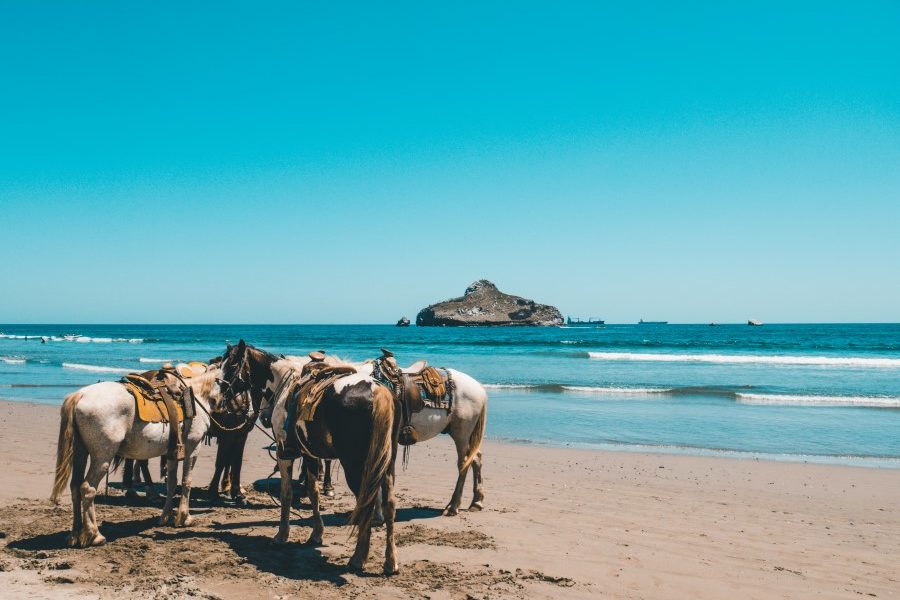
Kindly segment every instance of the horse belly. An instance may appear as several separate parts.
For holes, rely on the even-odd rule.
[[[450,421],[450,417],[445,409],[425,408],[421,411],[413,414],[411,420],[411,425],[415,428],[419,442],[425,441],[436,436],[446,429]]]
[[[166,453],[168,446],[168,425],[164,423],[138,423],[132,429],[121,446],[119,454],[125,457],[139,460],[153,458]]]

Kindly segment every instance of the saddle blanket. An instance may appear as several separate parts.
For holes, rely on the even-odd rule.
[[[138,419],[143,422],[152,423],[169,423],[168,415],[164,401],[160,398],[156,399],[150,398],[139,388],[131,384],[125,384],[131,394],[135,397]],[[176,405],[178,423],[182,422],[184,418],[182,405],[179,401]]]

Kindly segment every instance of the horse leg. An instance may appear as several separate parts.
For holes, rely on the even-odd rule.
[[[358,533],[356,547],[354,553],[349,562],[349,568],[354,571],[359,572],[363,572],[370,553],[371,526],[371,512],[364,525],[360,526]]]
[[[281,481],[280,499],[281,507],[281,513],[279,529],[274,539],[275,544],[282,544],[288,542],[290,525],[289,520],[293,493],[292,488],[291,476],[293,467],[293,460],[289,459],[279,459],[278,464]]]
[[[307,545],[316,546],[321,546],[323,543],[324,523],[320,513],[319,470],[321,466],[321,462],[317,460],[305,460],[304,464],[306,468],[307,492],[313,511],[313,529],[307,542]]]
[[[226,465],[227,457],[227,449],[229,442],[227,433],[221,433],[217,438],[217,445],[214,475],[207,489],[207,494],[208,500],[212,503],[218,503],[220,496],[219,487],[221,478]]]
[[[109,468],[111,461],[115,455],[115,451],[111,451],[105,456],[92,455],[86,479],[80,485],[84,524],[78,542],[79,547],[98,546],[104,544],[106,540],[99,530],[94,503],[99,485]]]
[[[381,490],[381,501],[382,511],[386,528],[386,544],[385,559],[383,571],[385,575],[393,575],[399,573],[399,568],[397,558],[397,551],[394,539],[394,525],[396,513],[396,506],[393,492],[394,474],[389,472],[385,477]]]
[[[137,501],[138,497],[134,489],[135,475],[135,471],[134,469],[135,463],[134,459],[125,459],[123,473],[123,486],[125,489],[125,495],[126,499],[129,503]]]
[[[196,461],[196,455],[193,455],[193,449],[190,449],[188,456],[183,462],[182,483],[181,497],[174,523],[174,527],[189,527],[192,523],[194,519],[190,516],[189,507],[190,497],[192,482],[192,470]]]
[[[88,457],[88,451],[77,435],[74,441],[74,449],[72,473],[72,478],[70,484],[70,490],[73,506],[73,520],[72,531],[68,539],[68,545],[72,547],[79,545],[79,541],[82,536],[82,531],[84,527],[84,516],[82,508],[81,485],[84,480]]]
[[[468,468],[462,469],[468,450],[468,439],[458,440],[455,439],[458,457],[457,465],[460,470],[454,492],[450,501],[443,511],[443,516],[456,516],[461,502],[461,498],[466,478],[468,472]]]
[[[140,473],[142,476],[147,499],[159,499],[159,495],[154,488],[154,484],[149,467],[149,461],[145,459],[146,460],[140,460],[135,463],[138,468],[136,474]]]
[[[479,450],[472,462],[473,480],[473,499],[468,511],[479,511],[483,509],[483,502],[484,498],[482,472],[482,452]]]
[[[241,507],[247,507],[247,502],[246,498],[241,487],[241,474],[244,451],[246,444],[248,434],[244,433],[239,433],[234,443],[231,455],[230,482],[230,492],[236,506]]]
[[[166,466],[166,482],[167,494],[160,521],[160,525],[164,526],[174,522],[173,509],[174,499],[177,483],[177,469],[178,461],[174,459],[167,459]]]
[[[332,481],[332,466],[333,462],[329,459],[324,461],[324,478],[323,493],[325,497],[335,497],[333,482]]]

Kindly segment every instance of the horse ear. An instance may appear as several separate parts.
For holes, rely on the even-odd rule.
[[[245,348],[246,346],[246,344],[244,340],[242,339],[240,339],[238,344],[238,348],[241,349]]]
[[[233,347],[230,343],[226,343],[226,354],[230,353]]]

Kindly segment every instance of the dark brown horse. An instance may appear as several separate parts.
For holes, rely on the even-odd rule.
[[[308,495],[313,509],[313,530],[307,543],[321,545],[324,525],[320,512],[318,479],[319,459],[339,459],[348,485],[356,497],[357,502],[349,521],[357,535],[356,549],[349,563],[351,569],[361,571],[368,557],[372,522],[377,502],[381,499],[386,528],[386,545],[384,573],[389,575],[399,572],[394,535],[395,504],[393,489],[400,412],[393,395],[386,387],[366,375],[352,374],[338,379],[327,386],[311,420],[291,420],[288,414],[305,359],[280,358],[248,345],[242,339],[238,345],[229,347],[222,363],[225,399],[252,389],[256,382],[268,382],[262,393],[261,412],[264,424],[270,422],[279,447],[279,468],[281,475],[281,523],[274,542],[283,544],[289,540],[289,519],[292,496],[291,473],[294,460],[281,456],[289,428],[295,428],[305,459]]]
[[[260,404],[267,384],[266,379],[250,376],[245,380],[235,382],[237,388],[229,390],[223,412],[217,414],[213,420],[209,435],[217,440],[216,462],[213,477],[207,489],[208,500],[215,505],[221,501],[221,492],[226,490],[235,505],[241,507],[246,506],[247,502],[241,486],[241,476],[244,452],[249,434],[252,430],[258,417]],[[220,363],[222,359],[218,356],[210,361],[210,365]]]

